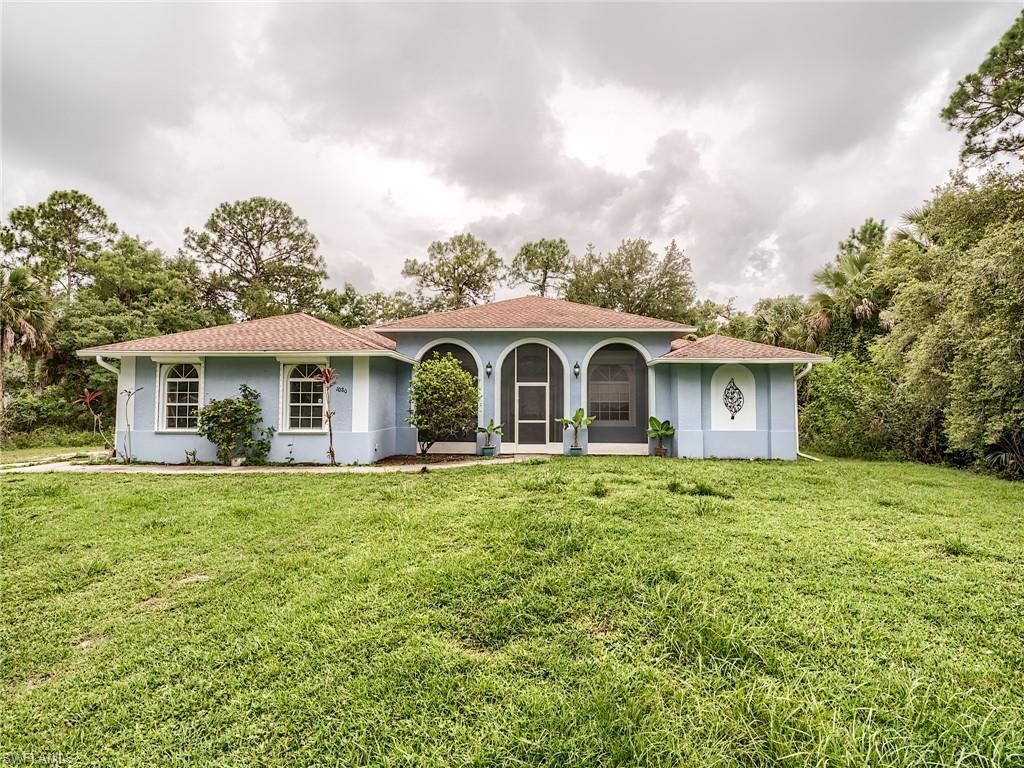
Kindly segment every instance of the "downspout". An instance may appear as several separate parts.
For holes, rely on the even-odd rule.
[[[104,359],[102,355],[96,354],[96,363],[103,368],[115,374],[120,382],[120,369]],[[118,429],[117,406],[117,390],[115,385],[115,396],[114,394],[115,407],[113,431],[112,435],[114,444],[114,452],[112,455],[117,456],[117,433]]]
[[[103,368],[117,375],[120,373],[119,368],[115,367],[110,363],[104,359],[102,355],[96,355],[96,362]]]
[[[799,430],[799,424],[798,401],[797,382],[808,374],[809,374],[813,366],[813,362],[808,362],[802,370],[795,375],[794,380],[794,406],[795,426],[796,450],[798,458],[803,458],[820,463],[821,459],[800,452],[799,439],[800,441]]]

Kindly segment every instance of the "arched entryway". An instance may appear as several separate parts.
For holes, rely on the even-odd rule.
[[[473,376],[480,390],[481,404],[478,414],[478,423],[465,431],[448,436],[434,444],[431,449],[431,453],[476,453],[476,429],[482,414],[482,403],[483,393],[480,377],[480,370],[479,361],[474,351],[467,347],[452,340],[438,340],[423,348],[417,356],[418,361],[430,359],[435,355],[442,356],[449,354],[459,362],[462,368]]]
[[[588,415],[595,418],[588,430],[588,453],[646,453],[648,444],[646,432],[649,411],[647,355],[630,343],[614,342],[605,344],[591,351],[587,358],[583,397]]]
[[[502,446],[514,445],[517,452],[561,452],[562,440],[562,427],[555,420],[566,414],[566,365],[557,350],[541,342],[526,341],[505,351],[499,364],[499,412],[503,429]]]

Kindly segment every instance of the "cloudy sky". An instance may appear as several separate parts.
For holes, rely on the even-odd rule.
[[[809,290],[809,274],[833,255],[836,242],[868,215],[896,222],[902,212],[918,205],[957,163],[959,140],[936,117],[958,77],[973,70],[1020,10],[1020,4],[586,5],[542,5],[94,4],[4,4],[2,23],[2,212],[62,188],[77,188],[95,197],[122,228],[172,254],[186,226],[200,226],[218,203],[262,194],[288,201],[318,235],[333,285],[349,281],[364,290],[410,287],[399,271],[405,258],[422,256],[429,242],[467,230],[485,239],[508,261],[525,239],[564,236],[577,254],[591,241],[603,251],[630,237],[679,241],[691,257],[700,295],[747,305],[760,296]]]

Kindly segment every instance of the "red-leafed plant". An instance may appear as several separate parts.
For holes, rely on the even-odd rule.
[[[113,447],[113,439],[108,437],[103,430],[103,412],[94,409],[93,404],[102,399],[102,392],[83,388],[83,394],[72,402],[75,404],[84,405],[93,417],[93,429],[94,433],[99,435],[104,442],[105,447],[109,450]]]
[[[324,389],[325,399],[324,420],[328,430],[329,440],[329,444],[327,452],[329,459],[330,465],[336,465],[336,457],[333,442],[333,420],[334,412],[331,408],[331,389],[337,381],[335,374],[332,368],[327,366],[322,366],[314,378],[322,383]]]

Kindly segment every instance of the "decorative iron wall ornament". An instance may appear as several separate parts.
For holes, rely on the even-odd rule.
[[[724,389],[723,398],[724,405],[731,415],[730,419],[734,420],[737,413],[743,408],[744,402],[744,396],[742,392],[735,382],[734,378],[730,378],[729,382]]]

